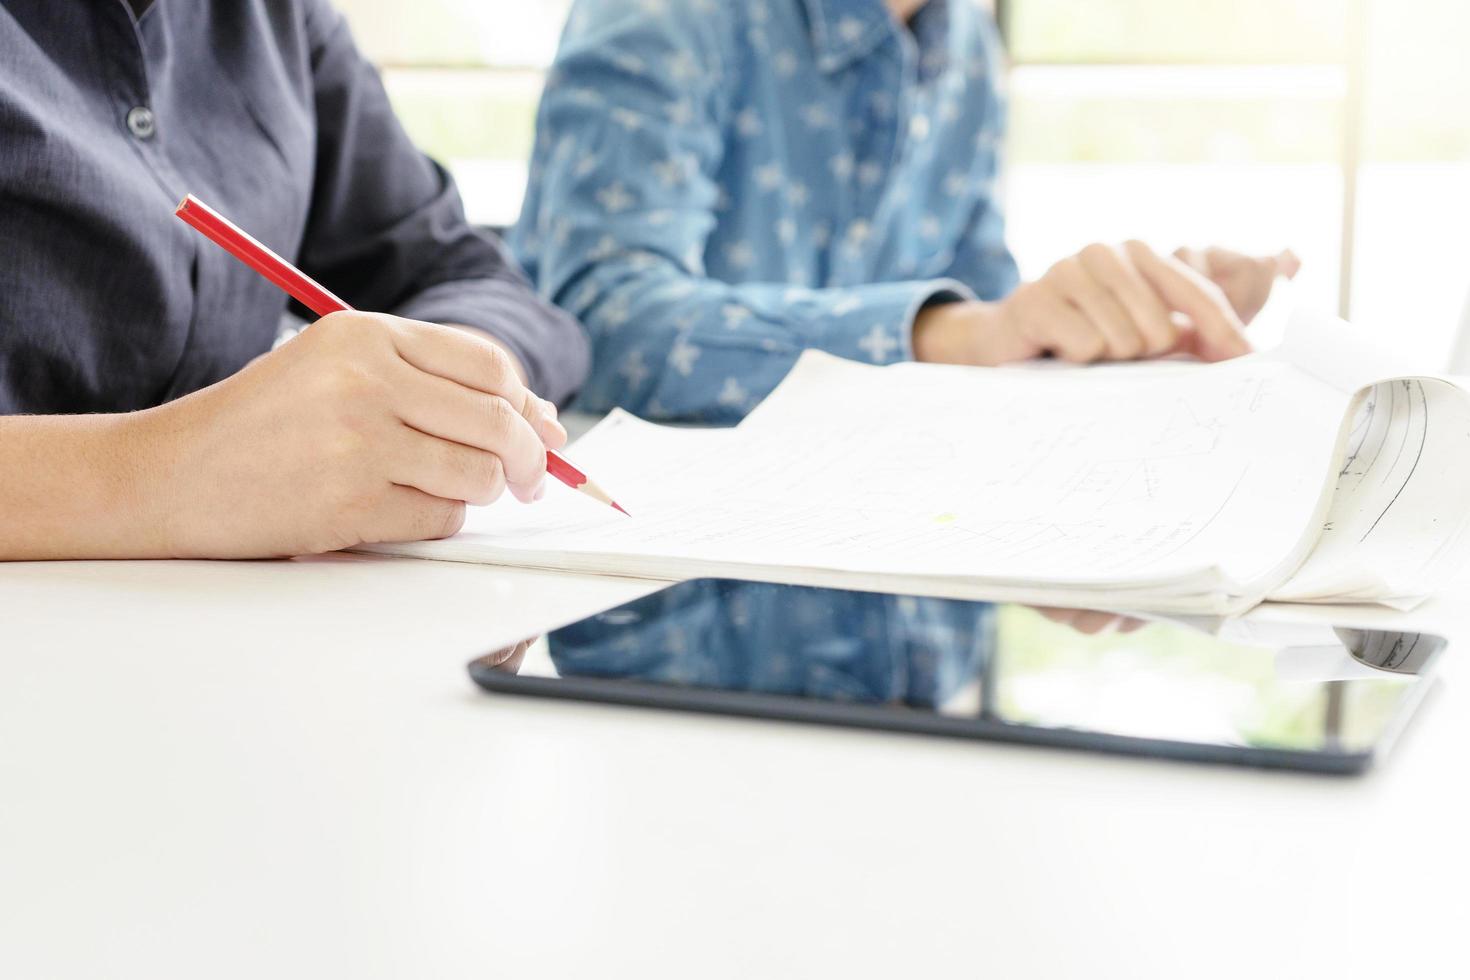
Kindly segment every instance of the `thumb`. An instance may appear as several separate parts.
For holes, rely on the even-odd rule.
[[[558,419],[557,407],[551,402],[540,398],[527,389],[519,411],[548,449],[559,449],[567,443],[568,433]]]

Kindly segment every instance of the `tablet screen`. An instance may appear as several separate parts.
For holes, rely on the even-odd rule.
[[[477,682],[494,689],[903,730],[1273,765],[1352,770],[1386,747],[1421,696],[1444,640],[1428,635],[1248,621],[1133,620],[1107,614],[704,579],[683,583],[556,631],[544,640],[489,654],[470,665]]]

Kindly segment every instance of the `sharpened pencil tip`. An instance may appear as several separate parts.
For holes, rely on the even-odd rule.
[[[622,506],[615,502],[611,502],[611,506],[626,516],[632,517]]]

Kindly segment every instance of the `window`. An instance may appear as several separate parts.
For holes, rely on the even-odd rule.
[[[381,69],[388,92],[415,141],[454,172],[472,220],[504,227],[516,221],[524,188],[543,73],[553,56],[570,0],[421,0],[411,5],[400,0],[338,0],[361,46]]]
[[[1350,311],[1354,319],[1382,328],[1407,348],[1441,358],[1449,349],[1470,279],[1470,65],[1459,50],[1470,33],[1470,4],[1452,0],[1001,0],[998,12],[1013,59],[1006,195],[1013,246],[1025,272],[1033,275],[1087,241],[1142,237],[1162,246],[1217,243],[1252,250],[1293,246],[1306,262],[1295,297],[1313,306]],[[502,226],[516,220],[543,71],[553,54],[568,0],[429,0],[411,5],[394,0],[340,0],[365,50],[382,66],[390,93],[416,139],[456,172],[473,219]]]
[[[1160,243],[1217,243],[1252,249],[1295,248],[1307,262],[1294,291],[1302,303],[1349,313],[1354,320],[1390,331],[1401,346],[1440,359],[1448,354],[1470,278],[1470,130],[1470,69],[1460,51],[1470,31],[1470,5],[1457,0],[1096,0],[1001,0],[1000,15],[1013,59],[1009,197],[1013,243],[1026,271],[1034,273],[1084,239],[1136,236]]]

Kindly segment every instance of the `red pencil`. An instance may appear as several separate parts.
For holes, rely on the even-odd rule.
[[[176,208],[176,215],[320,317],[336,312],[351,310],[350,306],[214,210],[190,194]],[[558,453],[547,450],[547,472],[566,485],[610,506],[626,515],[626,511],[595,483]]]

